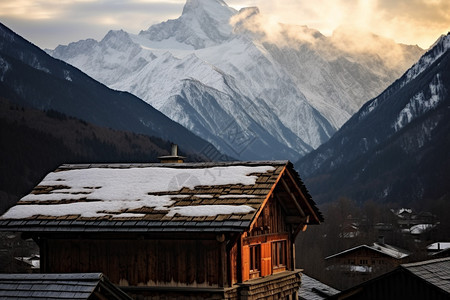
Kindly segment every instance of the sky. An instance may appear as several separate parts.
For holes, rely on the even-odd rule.
[[[361,31],[369,31],[405,44],[418,45],[426,50],[443,34],[450,32],[450,0],[444,0],[279,0],[224,0],[228,5],[237,9],[250,6],[257,6],[261,12],[273,21],[290,24],[305,25],[318,30],[325,35],[330,35],[339,26],[350,26]],[[122,29],[130,33],[137,33],[141,30],[146,30],[149,26],[180,16],[186,0],[22,0],[0,0],[0,22],[39,47],[52,49],[61,44],[65,44],[88,38],[99,40],[111,29]]]

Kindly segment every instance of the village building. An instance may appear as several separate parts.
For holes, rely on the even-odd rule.
[[[174,298],[206,299],[296,299],[301,282],[301,271],[295,268],[294,243],[296,236],[310,225],[319,224],[323,218],[291,163],[286,161],[264,162],[127,164],[64,165],[46,176],[40,184],[0,218],[0,230],[22,232],[24,238],[33,238],[40,247],[41,273],[81,273],[102,272],[111,282],[136,299]]]
[[[450,299],[450,258],[444,258],[401,265],[392,271],[360,284],[330,297],[329,299],[337,299],[341,300],[346,299],[350,300],[369,299],[382,299],[387,300],[408,299],[413,300],[430,299],[437,300]]]
[[[378,242],[371,245],[361,245],[343,251],[325,258],[327,266],[327,270],[337,273],[340,276],[350,278],[354,282],[362,282],[380,274],[390,271],[402,263],[406,262],[410,254],[405,250],[399,248],[382,242]]]

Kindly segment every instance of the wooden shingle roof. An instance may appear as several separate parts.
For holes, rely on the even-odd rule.
[[[66,274],[0,274],[0,299],[71,299],[76,300],[99,299],[113,299],[132,300],[129,296],[110,282],[102,273],[82,273],[78,274],[72,273]]]
[[[23,198],[0,218],[0,229],[19,231],[56,231],[109,232],[207,231],[218,232],[242,231],[249,227],[283,175],[288,173],[297,194],[298,207],[303,207],[309,216],[311,224],[321,222],[323,218],[291,163],[286,161],[270,161],[266,162],[198,163],[168,164],[113,164],[63,165],[45,177],[41,183],[28,195]]]

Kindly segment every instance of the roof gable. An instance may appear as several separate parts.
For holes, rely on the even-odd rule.
[[[406,251],[397,247],[392,246],[387,244],[373,243],[374,244],[370,246],[366,245],[360,245],[353,248],[348,249],[336,254],[329,256],[325,258],[326,260],[337,257],[345,255],[349,253],[355,252],[362,249],[367,249],[367,250],[376,252],[385,256],[386,256],[397,259],[402,259],[409,256],[409,253]]]
[[[285,161],[265,162],[159,164],[118,164],[96,165],[64,165],[46,176],[40,184],[28,195],[23,198],[0,218],[0,226],[10,228],[15,226],[31,231],[43,226],[59,231],[75,227],[82,231],[91,230],[107,231],[115,229],[132,227],[139,231],[156,231],[162,227],[179,231],[183,229],[200,230],[201,228],[216,231],[238,231],[248,227],[255,218],[268,197],[272,193],[279,178],[286,166],[293,168],[291,164]],[[308,201],[315,205],[308,194]]]

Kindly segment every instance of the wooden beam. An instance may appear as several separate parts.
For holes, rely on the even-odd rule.
[[[306,216],[303,210],[297,201],[296,197],[295,196],[291,191],[288,185],[284,179],[285,178],[281,178],[281,182],[286,191],[289,195],[293,201],[295,205],[303,217],[305,217]]]
[[[288,233],[275,233],[273,234],[268,234],[251,237],[246,237],[248,238],[243,239],[243,245],[247,245],[254,244],[270,242],[275,241],[283,240],[287,240],[288,238]]]
[[[300,188],[297,184],[294,184],[295,188],[302,198],[304,202],[314,217],[318,224],[320,224],[320,221],[318,217],[303,193]],[[288,170],[287,172],[286,172],[291,181],[294,183],[296,182],[292,175]]]
[[[293,232],[292,237],[294,241],[296,237],[300,231],[305,231],[307,226],[307,223],[309,223],[309,214],[306,218],[306,222],[301,224],[298,225],[300,226],[297,226],[296,230]]]
[[[221,273],[219,276],[219,286],[222,287],[228,287],[228,270],[226,245],[225,238],[224,240],[220,242],[220,257]]]

